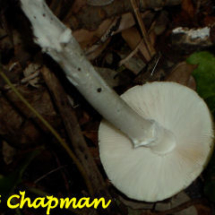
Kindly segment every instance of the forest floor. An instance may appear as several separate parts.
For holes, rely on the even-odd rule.
[[[1,200],[0,207],[1,214],[46,214],[46,209],[40,207],[36,209],[27,207],[12,209],[7,206],[8,199],[12,194],[26,191],[26,196],[32,199],[53,195],[57,198],[74,198],[78,199],[89,196],[99,198],[104,197],[112,200],[111,206],[105,210],[100,207],[96,210],[92,208],[77,209],[71,208],[63,210],[58,207],[51,210],[51,214],[84,214],[162,215],[166,214],[189,215],[215,215],[215,156],[213,155],[208,165],[202,174],[187,188],[173,197],[161,202],[149,203],[137,201],[128,198],[115,188],[108,179],[102,166],[99,155],[98,138],[98,128],[102,118],[69,81],[65,77],[61,68],[51,57],[41,51],[40,47],[33,42],[34,38],[30,23],[20,8],[20,2],[16,0],[1,0],[0,5],[0,68],[6,79],[1,74],[0,81],[0,191]],[[56,16],[68,27],[72,29],[73,35],[79,43],[86,56],[106,82],[120,95],[135,85],[142,85],[148,82],[161,81],[177,82],[194,90],[205,100],[214,118],[215,111],[215,2],[211,0],[189,0],[149,1],[145,0],[138,2],[127,0],[123,1],[117,0],[112,1],[102,0],[48,0],[47,3]],[[26,100],[24,101],[15,93],[17,89]],[[14,198],[13,204],[17,204],[20,199]],[[11,85],[8,80],[15,86],[15,91]]]

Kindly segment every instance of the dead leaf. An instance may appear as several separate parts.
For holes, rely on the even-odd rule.
[[[128,46],[133,50],[140,44],[141,40],[141,38],[140,34],[136,28],[134,27],[128,29],[123,31],[122,34],[123,39],[127,42]],[[143,42],[139,48],[138,48],[143,57],[148,61],[150,60],[150,56],[145,45],[144,44]]]
[[[82,48],[83,49],[87,50],[90,47],[102,37],[102,35],[104,35],[107,30],[112,23],[113,21],[113,19],[107,19],[99,26],[97,30],[93,31],[91,31],[83,29],[78,30],[73,32],[73,35],[77,41],[78,41]]]
[[[110,4],[115,0],[87,0],[87,4],[93,6],[105,6]]]
[[[22,71],[23,71],[21,66],[19,62],[17,61],[14,62],[12,59],[6,66],[3,66],[3,70],[4,72],[10,80],[14,84],[19,82],[20,78],[21,74],[22,76]],[[5,83],[3,79],[0,79],[0,85],[1,87],[5,87]]]
[[[4,52],[4,55],[5,55],[9,54],[12,49],[13,49],[13,45],[11,40],[6,31],[5,30],[0,28],[0,49],[3,55]],[[5,56],[3,56],[1,56],[2,60],[1,58],[1,62],[3,61],[4,63],[5,59],[4,61]]]
[[[141,202],[129,199],[122,196],[119,196],[119,200],[125,205],[129,207],[134,210],[140,210],[140,209],[144,210],[148,210],[152,209],[154,205],[153,203],[149,203]]]
[[[118,33],[135,25],[135,21],[132,14],[130,13],[126,13],[119,17],[120,16],[113,18],[105,19],[98,27],[96,30],[92,31],[85,29],[79,29],[73,32],[73,35],[83,48],[88,45],[88,46],[93,44],[103,36],[114,24],[114,22],[120,18],[120,22],[117,27],[118,28],[114,28],[114,32],[112,29],[112,34],[110,35],[114,35]],[[74,25],[75,20],[72,21],[73,25]]]
[[[202,204],[201,205],[199,204],[195,206],[197,210],[199,215],[212,215],[212,211],[211,211],[210,207],[208,207]]]
[[[97,165],[101,165],[101,163],[99,153],[98,148],[89,147],[90,153],[91,153],[93,158]]]
[[[180,192],[180,193],[173,197],[171,199],[169,202],[165,202],[157,203],[155,209],[159,211],[165,211],[171,209],[180,205],[181,204],[186,202],[190,200],[190,199],[186,194],[185,192]],[[192,206],[188,208],[176,213],[173,214],[175,215],[198,215],[196,208],[193,206]]]
[[[196,67],[196,65],[187,64],[186,62],[181,62],[172,70],[168,76],[167,75],[166,81],[170,81],[178,83],[186,86],[189,87],[194,90],[196,89],[196,86],[194,78],[191,75],[193,71]]]
[[[119,84],[119,77],[117,77],[117,72],[108,68],[103,68],[95,67],[96,70],[102,77],[107,83],[109,86],[113,88],[114,87],[118,86]]]
[[[15,155],[17,150],[13,147],[9,145],[6,141],[3,141],[2,144],[2,153],[4,162],[8,165],[8,164],[12,163],[14,156]]]
[[[109,43],[110,41],[110,37],[108,40],[98,46],[96,45],[92,47],[90,47],[92,48],[88,50],[88,53],[86,53],[86,56],[88,60],[93,60],[97,58],[105,49]]]
[[[136,56],[131,55],[132,54],[134,53],[131,53],[130,55],[126,56],[122,54],[120,55],[122,59],[119,64],[119,66],[123,65],[128,69],[134,73],[136,76],[142,69],[143,71],[143,69],[146,65],[144,61]]]
[[[153,31],[154,31],[156,35],[161,35],[166,29],[169,22],[169,20],[168,15],[166,11],[162,11],[158,18],[157,17],[156,21]]]
[[[13,36],[12,34],[13,40],[14,50],[14,54],[17,60],[21,64],[25,64],[30,58],[30,54],[26,51],[23,41],[19,32],[15,30],[13,30]]]
[[[122,31],[131,27],[135,25],[135,20],[132,14],[133,13],[126,13],[122,15],[120,24],[118,30],[117,29],[116,33],[122,32]]]
[[[39,80],[40,80],[39,76],[40,72],[39,70],[41,66],[42,65],[40,65],[36,63],[30,63],[25,69],[23,72],[23,73],[25,77],[25,78],[21,80],[21,83],[26,83],[28,82],[31,86],[35,87],[39,87]]]
[[[28,107],[24,104],[20,100],[12,90],[7,90],[4,94],[0,96],[0,134],[7,142],[11,144],[15,147],[21,148],[25,148],[40,144],[45,144],[46,140],[44,133],[49,131],[38,119],[33,112],[29,111]],[[59,126],[61,122],[59,117],[56,113],[49,94],[46,88],[30,88],[26,86],[17,86],[17,89],[28,101],[49,123],[55,127]],[[41,132],[43,129],[44,132]]]
[[[215,25],[215,16],[206,16],[204,19],[204,25],[207,26],[214,27]]]
[[[145,82],[162,81],[165,76],[165,71],[163,69],[159,69],[157,68],[161,58],[161,54],[159,53],[157,54],[156,54],[150,62],[148,62],[146,69],[142,70],[137,76],[134,80],[134,83],[137,84],[141,85],[147,83]]]
[[[79,119],[79,124],[82,125],[83,125],[89,122],[91,118],[90,117],[88,113],[84,111],[83,110],[82,115]]]
[[[193,19],[195,16],[195,10],[192,0],[183,0],[182,3],[182,10],[183,10]]]
[[[75,0],[72,6],[72,9],[71,9],[73,13],[74,14],[78,13],[81,9],[83,7],[87,4],[87,0]]]

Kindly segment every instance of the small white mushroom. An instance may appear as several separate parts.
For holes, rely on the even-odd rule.
[[[197,178],[204,168],[212,151],[213,139],[213,135],[212,122],[209,110],[204,102],[196,92],[184,86],[171,82],[154,82],[154,83],[133,87],[122,95],[123,100],[133,108],[140,116],[146,119],[153,119],[173,134],[176,140],[176,146],[166,153],[160,153],[161,147],[153,146],[133,148],[129,138],[106,121],[101,122],[99,130],[99,144],[101,161],[110,180],[119,190],[129,197],[138,200],[153,202],[163,200],[172,196],[188,186]],[[136,129],[134,127],[129,129]]]

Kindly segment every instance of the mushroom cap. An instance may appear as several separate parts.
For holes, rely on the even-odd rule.
[[[143,146],[135,148],[128,137],[105,120],[102,121],[99,128],[99,140],[100,158],[108,177],[114,186],[130,198],[138,200],[150,202],[161,201],[174,195],[188,186],[199,176],[207,163],[212,152],[213,146],[213,125],[211,116],[207,106],[204,101],[200,98],[196,92],[186,87],[176,83],[170,82],[154,82],[139,86],[135,86],[124,93],[121,97],[141,116],[147,119],[153,119],[165,128],[170,130],[175,135],[176,141],[176,147],[169,153],[161,155],[154,152],[148,147]]]

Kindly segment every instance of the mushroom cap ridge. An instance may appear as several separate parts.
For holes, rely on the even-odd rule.
[[[170,82],[155,82],[149,83],[142,86],[135,86],[124,93],[121,97],[141,116],[147,119],[153,119],[165,128],[170,130],[176,136],[176,148],[171,152],[164,155],[157,154],[148,147],[143,147],[134,148],[129,138],[105,120],[102,121],[99,128],[99,142],[100,158],[108,177],[115,187],[130,198],[142,201],[152,202],[164,200],[174,195],[188,186],[199,176],[206,165],[213,148],[213,125],[211,116],[207,106],[204,101],[200,98],[196,92],[186,87],[176,83]]]

